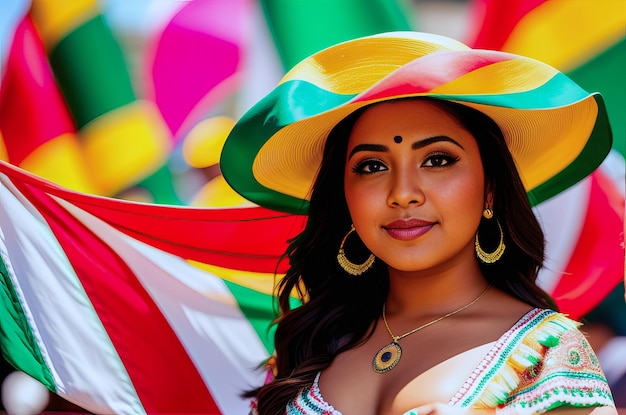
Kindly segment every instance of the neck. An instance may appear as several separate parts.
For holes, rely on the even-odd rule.
[[[401,314],[409,316],[438,315],[447,313],[468,303],[478,296],[488,285],[481,272],[477,262],[473,260],[465,264],[461,264],[445,269],[414,272],[407,272],[390,269],[390,290],[387,298],[386,305],[388,315]]]

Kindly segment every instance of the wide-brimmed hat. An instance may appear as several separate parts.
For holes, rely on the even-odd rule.
[[[273,91],[251,108],[235,125],[224,145],[220,162],[223,175],[229,184],[246,199],[265,207],[285,212],[306,214],[310,191],[320,164],[326,138],[336,124],[357,109],[376,102],[409,97],[428,97],[452,101],[477,109],[493,119],[500,126],[532,204],[540,203],[581,180],[599,165],[611,148],[611,132],[603,100],[599,94],[590,94],[556,69],[536,60],[504,52],[471,49],[460,42],[441,36],[415,32],[392,32],[348,41],[325,49],[303,60],[286,74]]]

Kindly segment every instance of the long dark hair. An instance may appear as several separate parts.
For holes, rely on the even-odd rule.
[[[389,289],[387,266],[378,259],[370,270],[358,277],[352,277],[340,268],[336,260],[338,248],[350,225],[351,221],[343,190],[343,179],[348,139],[352,127],[364,109],[360,109],[343,120],[331,131],[325,145],[322,163],[312,190],[306,227],[290,244],[287,253],[290,260],[290,268],[279,284],[278,300],[281,313],[275,336],[276,363],[275,378],[272,382],[246,394],[257,398],[259,415],[272,415],[283,413],[287,404],[302,388],[311,384],[316,374],[330,365],[335,356],[366,341],[372,334]],[[476,138],[484,168],[487,188],[494,193],[494,211],[503,228],[507,249],[503,257],[493,265],[480,264],[482,273],[491,284],[535,307],[555,308],[553,300],[534,283],[543,261],[544,245],[543,233],[533,213],[513,160],[499,128],[490,118],[472,108],[446,101],[431,100],[454,116]],[[349,246],[350,257],[356,263],[370,253],[362,246]],[[482,221],[479,227],[481,240],[498,239],[489,232],[495,225]],[[295,292],[301,297],[303,305],[291,308],[290,296]]]

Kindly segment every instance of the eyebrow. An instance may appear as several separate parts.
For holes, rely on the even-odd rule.
[[[447,136],[434,136],[418,141],[414,142],[411,146],[412,150],[420,149],[434,143],[443,141],[452,143],[456,145],[462,149],[465,149],[462,145],[455,140]],[[358,152],[362,151],[385,152],[389,151],[389,147],[385,145],[377,144],[359,144],[352,149],[350,153],[348,159]]]

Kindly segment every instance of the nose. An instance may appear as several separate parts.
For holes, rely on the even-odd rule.
[[[388,197],[388,205],[392,207],[408,207],[412,205],[422,205],[425,201],[425,195],[422,188],[419,183],[419,180],[415,172],[409,172],[405,171],[397,171],[392,176],[392,180]]]

